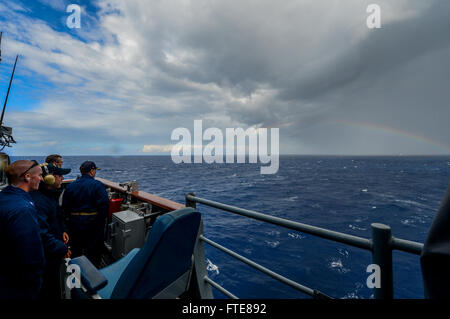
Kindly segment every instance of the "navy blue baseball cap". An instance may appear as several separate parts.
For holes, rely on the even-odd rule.
[[[100,168],[98,168],[94,162],[90,161],[86,161],[82,163],[80,167],[80,172],[82,173],[86,173],[93,169],[100,170]]]
[[[48,164],[47,166],[49,174],[56,175],[65,175],[70,173],[71,171],[71,169],[67,168],[61,168],[52,164]]]

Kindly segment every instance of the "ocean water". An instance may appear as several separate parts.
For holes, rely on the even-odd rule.
[[[186,193],[193,192],[200,197],[312,225],[367,238],[371,236],[371,223],[377,222],[390,225],[394,237],[420,242],[424,242],[433,218],[439,207],[450,180],[450,157],[334,157],[312,156],[281,156],[279,172],[273,175],[260,175],[260,164],[174,164],[169,156],[64,156],[64,166],[72,169],[72,173],[66,178],[76,178],[79,166],[84,160],[94,160],[101,169],[97,176],[118,182],[137,180],[141,190],[184,203]],[[287,229],[267,224],[198,204],[198,209],[203,215],[205,236],[214,241],[239,253],[288,278],[336,298],[371,298],[374,292],[366,286],[367,275],[366,268],[372,263],[370,252]],[[240,298],[306,298],[310,297],[263,274],[206,244],[205,248],[209,277]],[[418,256],[395,251],[393,255],[394,267],[394,298],[424,298],[420,266]],[[12,160],[27,158],[43,161],[44,157],[13,157]],[[217,290],[213,289],[216,298],[227,298]]]

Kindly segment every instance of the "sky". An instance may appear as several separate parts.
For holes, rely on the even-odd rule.
[[[445,0],[319,0],[243,0],[239,1],[203,0],[104,0],[86,1],[64,0],[1,0],[0,5],[0,29],[3,33],[0,72],[0,96],[3,103],[16,54],[19,59],[3,125],[12,126],[16,144],[6,150],[11,155],[46,155],[52,153],[67,155],[170,155],[170,148],[178,142],[171,140],[171,133],[177,128],[184,127],[193,132],[194,120],[202,120],[205,128],[279,128],[279,148],[281,154],[322,155],[450,155],[450,2]],[[367,28],[368,5],[374,3],[380,6],[381,28]],[[80,28],[70,28],[66,21],[73,12],[65,11],[71,3],[81,7]]]

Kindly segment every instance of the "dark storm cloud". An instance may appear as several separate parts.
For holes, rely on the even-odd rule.
[[[202,11],[196,19],[182,21],[183,27],[163,23],[162,33],[152,39],[160,39],[160,45],[153,45],[153,52],[158,51],[156,62],[161,71],[173,77],[204,84],[213,83],[222,89],[228,90],[233,99],[223,102],[223,114],[232,120],[243,125],[280,126],[290,124],[281,131],[287,137],[297,136],[320,151],[322,145],[324,152],[335,151],[329,144],[336,145],[335,149],[351,151],[346,147],[352,132],[355,138],[364,135],[357,126],[352,129],[327,126],[336,138],[332,143],[324,142],[331,136],[325,124],[335,118],[357,121],[372,121],[399,129],[407,130],[437,139],[449,137],[449,133],[439,121],[422,119],[415,115],[430,107],[437,112],[449,113],[442,109],[444,95],[440,92],[432,92],[445,78],[433,78],[433,73],[422,83],[409,70],[427,62],[420,59],[448,47],[450,26],[448,2],[436,1],[423,8],[413,1],[401,4],[394,10],[385,2],[381,4],[383,18],[391,14],[391,19],[385,19],[381,30],[368,30],[365,24],[367,1],[332,7],[323,2],[308,6],[306,2],[284,2],[274,7],[266,2],[250,10],[252,2],[232,7],[222,3]],[[181,51],[184,58],[181,64],[169,64],[162,51],[175,53]],[[396,148],[385,142],[384,137],[377,138],[376,131],[374,136],[367,137],[375,144],[384,144],[387,152],[395,152]],[[361,153],[371,151],[369,143],[358,143]],[[419,104],[425,90],[428,102],[434,100],[433,104]],[[182,84],[170,88],[182,92],[186,89]],[[351,11],[350,5],[355,6],[356,17],[346,11]],[[416,12],[408,15],[403,12],[411,9]],[[192,114],[203,114],[193,107]],[[290,16],[286,13],[291,5]],[[357,33],[365,34],[358,38]]]
[[[450,2],[436,1],[431,7],[417,16],[404,20],[391,23],[378,30],[369,33],[368,36],[355,45],[349,47],[337,57],[324,64],[319,66],[311,72],[302,77],[291,87],[284,89],[280,97],[288,100],[307,99],[313,99],[352,84],[358,85],[363,84],[376,78],[381,77],[386,73],[406,64],[420,56],[432,51],[438,50],[450,46]]]

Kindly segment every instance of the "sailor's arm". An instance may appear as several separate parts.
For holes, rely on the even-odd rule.
[[[47,221],[47,215],[40,213],[37,217],[39,222],[41,239],[43,244],[44,250],[54,255],[58,255],[62,258],[67,254],[68,250],[68,246],[63,242],[63,238],[58,238],[50,232],[50,227]]]
[[[59,213],[56,206],[51,204],[46,200],[42,200],[43,196],[40,194],[33,196],[35,207],[37,212],[36,215],[40,228],[40,233],[44,249],[47,254],[49,253],[53,255],[59,256],[62,258],[67,254],[68,248],[64,242],[63,243],[63,238],[59,238],[54,234],[50,231],[50,227],[49,216],[54,216],[55,219]]]

